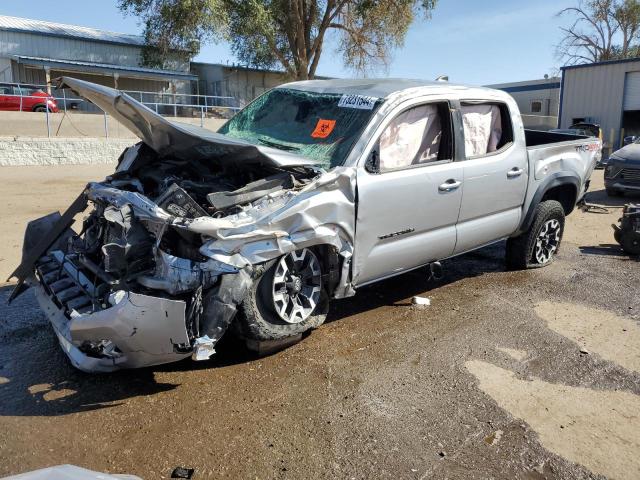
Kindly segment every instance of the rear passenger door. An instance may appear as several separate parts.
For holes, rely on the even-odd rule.
[[[520,222],[522,205],[525,197],[528,180],[528,159],[521,122],[518,117],[513,118],[507,104],[500,102],[461,101],[461,116],[463,125],[465,152],[465,158],[463,162],[464,180],[463,195],[457,229],[457,241],[455,253],[461,253],[509,236],[516,230]]]
[[[386,123],[380,126],[370,159],[377,158],[378,168],[359,166],[357,174],[358,200],[354,260],[354,284],[358,286],[411,269],[434,260],[451,256],[456,242],[456,225],[462,197],[462,164],[455,161],[451,108],[447,102],[418,103],[411,106],[399,107]]]

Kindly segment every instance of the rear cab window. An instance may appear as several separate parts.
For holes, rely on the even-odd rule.
[[[486,102],[462,101],[461,106],[461,111],[464,133],[465,155],[467,159],[491,155],[503,151],[513,144],[513,127],[510,112],[506,104],[501,102]]]

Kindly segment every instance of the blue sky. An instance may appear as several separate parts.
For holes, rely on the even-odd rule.
[[[559,66],[554,54],[554,47],[559,41],[559,27],[569,20],[557,18],[555,14],[564,7],[577,4],[577,0],[502,0],[440,0],[430,21],[419,20],[413,24],[406,38],[404,47],[396,51],[387,70],[380,70],[371,75],[431,79],[443,74],[449,75],[451,81],[477,85],[542,78],[546,74],[553,74]],[[116,0],[58,0],[53,3],[49,0],[30,0],[26,2],[0,2],[0,14],[74,24],[127,33],[140,33],[142,28],[134,17],[123,17],[116,6]],[[338,56],[332,54],[330,41],[323,53],[318,73],[326,76],[351,77],[356,73],[343,67]],[[205,45],[196,60],[210,62],[231,63],[235,61],[227,45]]]

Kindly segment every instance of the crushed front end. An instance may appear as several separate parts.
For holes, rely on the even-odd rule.
[[[350,272],[355,216],[355,174],[353,168],[339,167],[328,173],[300,155],[256,145],[185,125],[171,123],[121,92],[79,80],[64,78],[62,82],[124,123],[144,141],[123,151],[115,173],[101,182],[90,183],[64,214],[50,214],[27,225],[21,263],[11,276],[19,279],[10,301],[28,286],[34,286],[38,301],[51,322],[62,347],[75,367],[88,372],[103,372],[173,362],[192,355],[196,360],[208,358],[236,315],[237,308],[253,281],[254,267],[295,250],[316,245],[329,246],[344,259],[332,274],[336,279],[333,297],[351,296]],[[83,217],[80,227],[70,228],[78,217]]]

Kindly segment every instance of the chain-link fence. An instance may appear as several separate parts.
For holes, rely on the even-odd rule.
[[[11,132],[12,127],[25,123],[29,125],[28,130],[41,133],[40,127],[46,127],[46,137],[58,136],[65,121],[81,136],[110,136],[113,124],[108,115],[97,106],[75,95],[68,90],[42,85],[11,83],[0,83],[0,112],[34,112],[43,114],[40,121],[38,116],[21,122],[19,116],[16,120],[8,119],[3,129],[3,134],[20,135],[20,129]],[[133,91],[122,91],[160,115],[207,128],[218,127],[225,120],[232,117],[239,109],[239,101],[233,97],[166,92]],[[102,115],[101,132],[96,132],[96,115]],[[90,133],[84,133],[79,123],[86,124]],[[40,126],[32,124],[39,121],[44,122]]]

